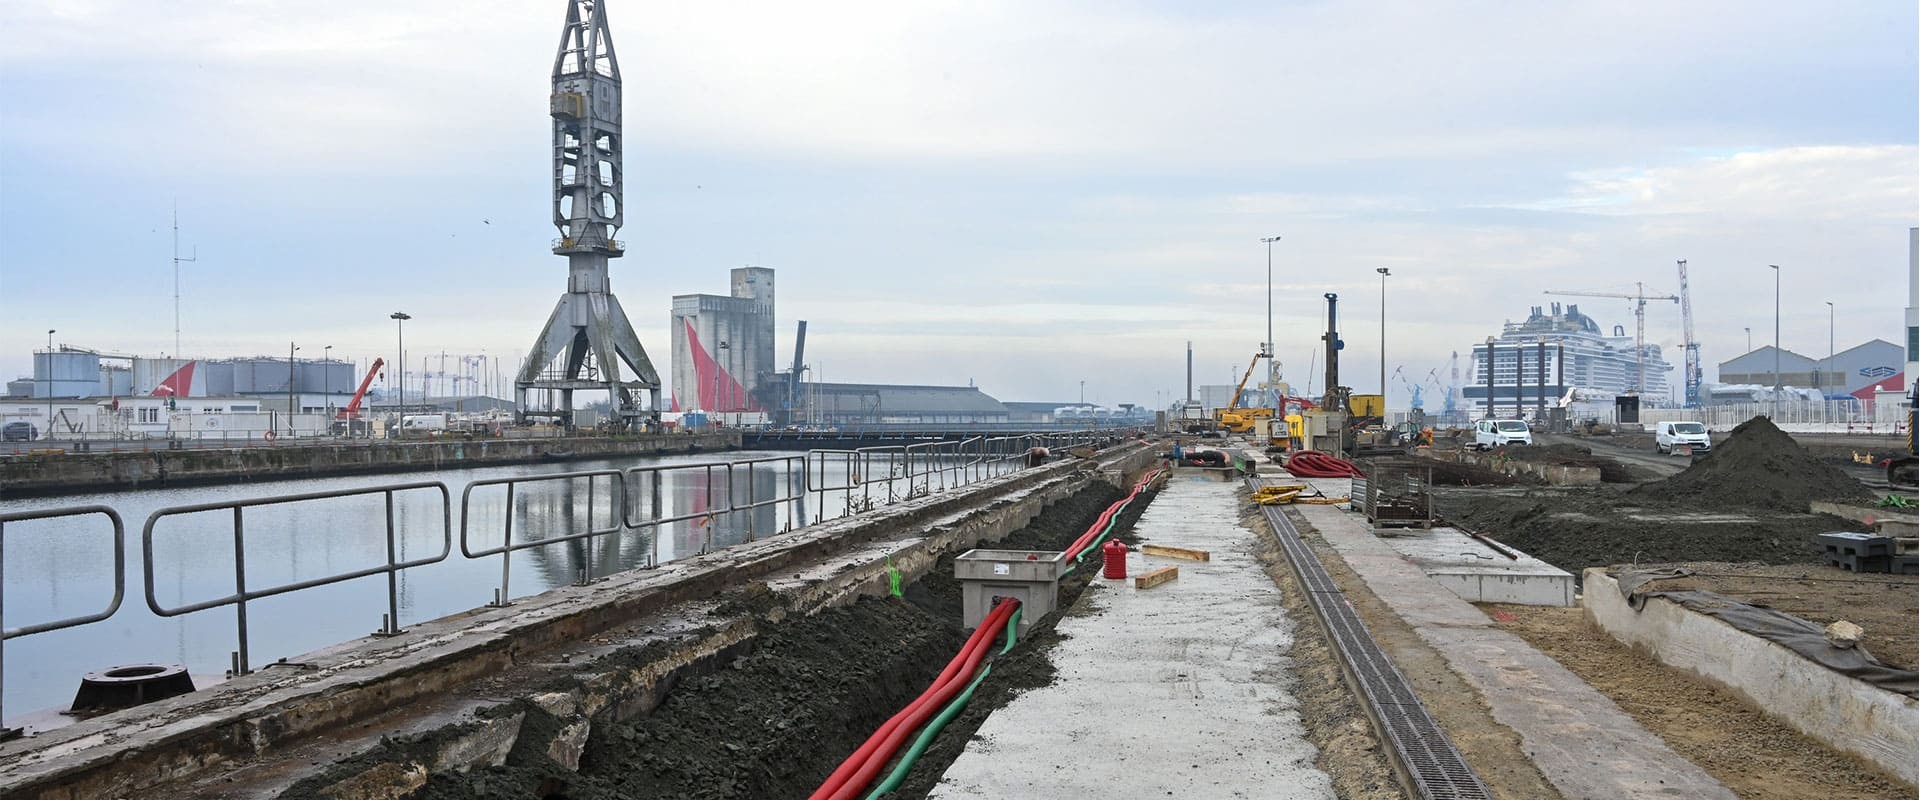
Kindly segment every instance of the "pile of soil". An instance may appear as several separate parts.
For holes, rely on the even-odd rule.
[[[541,752],[514,751],[502,767],[457,774],[434,774],[414,799],[560,797],[579,800],[623,798],[748,798],[805,796],[880,724],[922,691],[960,647],[969,633],[960,626],[961,596],[949,556],[897,598],[864,598],[849,606],[764,625],[751,650],[725,670],[684,681],[650,714],[622,724],[595,724],[577,773],[565,770]],[[916,766],[911,780],[890,797],[923,797],[990,712],[1024,689],[1053,682],[1053,670],[1045,651],[1056,638],[1049,618],[1041,622],[1016,649],[1000,658],[964,715],[953,721]],[[1014,549],[1058,549],[1070,543],[1121,493],[1102,483],[1048,506],[1032,523],[994,546]],[[1061,586],[1061,608],[1070,605],[1098,569],[1080,569]],[[1128,530],[1148,503],[1137,501],[1120,522]],[[742,606],[753,609],[764,601],[743,597]],[[538,724],[539,710],[529,709],[528,724]]]
[[[1541,482],[1529,476],[1512,476],[1473,464],[1444,461],[1421,457],[1381,457],[1361,460],[1360,467],[1369,475],[1388,475],[1392,473],[1410,473],[1424,480],[1430,478],[1432,486],[1503,486],[1536,484]]]
[[[1698,456],[1686,470],[1663,480],[1646,484],[1632,493],[1637,498],[1717,509],[1771,509],[1805,512],[1813,501],[1854,502],[1868,499],[1866,487],[1836,467],[1817,458],[1762,416],[1739,425],[1704,458]]]
[[[1775,564],[1809,564],[1821,561],[1814,534],[1859,529],[1859,523],[1828,515],[1790,514],[1747,508],[1758,514],[1701,514],[1702,509],[1684,504],[1649,502],[1611,490],[1532,491],[1522,496],[1444,496],[1437,499],[1441,515],[1452,524],[1485,534],[1576,575],[1586,567],[1631,563],[1703,561]]]

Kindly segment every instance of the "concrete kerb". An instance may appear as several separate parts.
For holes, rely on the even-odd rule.
[[[1085,484],[1098,462],[1067,461],[994,479],[968,491],[938,495],[644,571],[618,574],[589,587],[566,587],[519,600],[507,609],[478,609],[414,625],[400,638],[358,640],[301,656],[286,668],[268,669],[197,693],[90,720],[0,747],[0,789],[15,797],[69,798],[123,795],[157,783],[179,780],[225,762],[256,756],[272,748],[501,671],[537,651],[580,639],[680,602],[713,596],[727,588],[895,535],[901,529],[939,518],[979,513],[982,492],[1017,492],[1045,485]],[[719,633],[689,650],[688,663],[721,652],[752,634],[750,630]],[[848,572],[847,581],[884,587],[884,563]],[[1107,462],[1151,460],[1143,448],[1129,447],[1108,455]],[[908,561],[922,572],[934,559]],[[954,526],[954,537],[973,526]]]
[[[1872,762],[1912,786],[1920,777],[1920,714],[1915,699],[1867,684],[1822,666],[1785,647],[1741,631],[1717,619],[1687,609],[1663,598],[1649,598],[1640,611],[1633,610],[1603,567],[1586,569],[1583,602],[1586,617],[1619,641],[1646,652],[1667,665],[1690,672],[1737,693],[1774,718],[1819,741]]]

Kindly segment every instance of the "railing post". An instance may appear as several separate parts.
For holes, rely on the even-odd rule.
[[[398,622],[397,572],[394,568],[396,561],[396,552],[393,490],[389,488],[383,493],[386,519],[387,573],[389,616],[376,636],[393,636],[401,632]]]
[[[510,605],[510,571],[512,552],[512,535],[514,512],[514,483],[508,482],[506,486],[506,493],[504,513],[504,525],[501,580],[499,593],[494,602],[488,605],[495,607],[505,607]]]
[[[748,462],[745,469],[747,482],[748,508],[747,506],[748,520],[747,528],[749,542],[754,541],[756,534],[757,508],[755,504],[756,495],[755,488],[755,474],[753,462]],[[730,496],[730,506],[733,505]]]
[[[597,483],[591,475],[585,478],[587,485],[587,497],[586,520],[587,537],[583,541],[583,565],[577,585],[587,585],[593,580],[593,552],[595,523],[594,516]]]
[[[243,509],[237,506],[233,510],[233,529],[235,568],[236,606],[238,637],[238,647],[235,664],[235,677],[250,673],[247,610],[247,592],[245,578],[245,559]]]

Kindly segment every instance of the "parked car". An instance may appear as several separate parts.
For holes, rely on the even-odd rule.
[[[1680,421],[1676,422],[1660,422],[1656,424],[1654,449],[1660,453],[1671,453],[1676,445],[1685,445],[1694,453],[1704,453],[1711,449],[1711,441],[1709,432],[1703,423]]]
[[[1529,445],[1533,443],[1530,428],[1524,420],[1492,420],[1480,420],[1476,425],[1473,447],[1478,450],[1487,450],[1510,445]]]
[[[0,440],[9,441],[31,441],[38,438],[38,430],[32,423],[24,421],[13,421],[5,424],[0,430]]]

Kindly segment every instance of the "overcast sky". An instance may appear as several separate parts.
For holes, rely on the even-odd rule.
[[[1194,341],[1199,383],[1225,382],[1265,337],[1265,236],[1273,236],[1275,334],[1285,377],[1304,389],[1329,290],[1342,296],[1348,384],[1376,390],[1381,266],[1389,267],[1387,362],[1418,378],[1550,299],[1542,290],[1675,290],[1674,260],[1689,259],[1697,325],[1708,367],[1772,340],[1772,262],[1784,265],[1783,345],[1824,356],[1833,300],[1839,344],[1902,339],[1907,229],[1917,222],[1915,3],[1140,2],[608,3],[625,84],[627,256],[614,262],[613,287],[665,375],[671,294],[727,291],[727,268],[751,264],[779,270],[779,349],[790,354],[792,323],[809,319],[808,360],[825,380],[979,385],[1002,400],[1074,400],[1156,403],[1180,393],[1184,340]],[[26,374],[50,327],[62,343],[151,355],[174,349],[169,208],[177,199],[185,247],[182,350],[199,357],[283,353],[289,341],[363,361],[393,351],[392,310],[409,311],[408,351],[523,355],[565,286],[565,262],[550,249],[548,77],[565,7],[561,2],[12,0],[0,6],[0,377]],[[1680,342],[1679,310],[1669,302],[1649,311],[1648,335],[1668,347]],[[1633,324],[1625,301],[1581,302],[1604,326]]]

